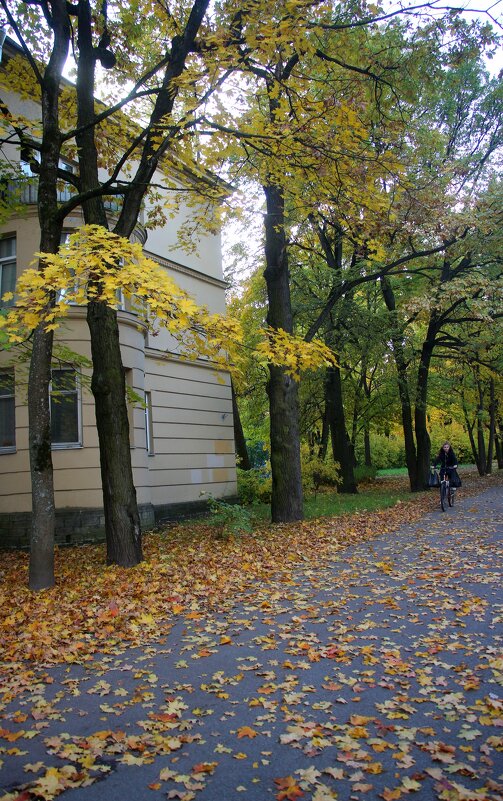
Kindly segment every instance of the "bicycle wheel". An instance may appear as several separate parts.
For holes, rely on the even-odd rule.
[[[451,508],[454,504],[454,498],[455,494],[452,487],[449,484],[447,496],[448,494],[448,503]]]
[[[440,498],[441,508],[444,512],[447,506],[447,487],[445,481],[441,481],[440,492]]]

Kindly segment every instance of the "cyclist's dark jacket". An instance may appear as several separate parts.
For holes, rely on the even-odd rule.
[[[457,459],[454,452],[451,448],[446,452],[441,448],[439,453],[436,458],[434,465],[436,467],[440,464],[441,472],[442,474],[446,468],[452,468],[457,465]]]

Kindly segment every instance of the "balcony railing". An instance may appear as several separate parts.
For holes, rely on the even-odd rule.
[[[22,187],[18,182],[9,182],[7,189],[8,194],[20,204],[33,205],[38,203],[38,185],[35,183],[23,183]],[[118,196],[115,198],[107,198],[104,202],[105,209],[113,213],[119,213],[122,207],[122,198]],[[69,186],[65,186],[57,190],[57,198],[58,202],[63,203],[69,201],[76,192]]]

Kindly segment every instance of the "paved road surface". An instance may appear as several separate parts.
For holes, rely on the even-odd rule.
[[[436,511],[395,533],[347,550],[326,570],[307,562],[288,584],[266,587],[239,602],[232,613],[179,621],[167,637],[144,649],[131,649],[121,655],[98,657],[92,669],[74,665],[49,669],[44,679],[9,702],[0,721],[0,799],[51,798],[62,790],[65,801],[192,799],[199,801],[316,801],[401,798],[496,801],[503,798],[502,610],[501,537],[503,530],[503,492],[494,486],[478,496],[464,498],[460,490],[453,511]]]

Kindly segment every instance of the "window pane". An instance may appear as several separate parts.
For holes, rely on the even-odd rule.
[[[16,241],[15,237],[10,237],[8,238],[0,239],[0,258],[11,258],[16,256]]]
[[[15,408],[14,385],[14,374],[12,371],[0,372],[0,448],[11,448],[15,446]]]
[[[2,448],[15,446],[15,398],[0,398],[0,447]]]
[[[0,299],[6,291],[14,293],[16,281],[16,264],[15,263],[5,263],[0,265]],[[5,301],[2,305],[11,305],[12,301]]]
[[[1,297],[7,292],[14,292],[16,279],[16,241],[15,237],[8,237],[10,238],[0,239],[0,307],[10,306],[14,301],[2,302]]]
[[[51,379],[52,394],[60,393],[75,392],[76,390],[76,371],[67,369],[59,370],[52,370]]]
[[[53,444],[76,444],[80,443],[79,428],[79,400],[77,384],[77,376],[75,370],[53,370],[51,386],[51,435]]]
[[[51,435],[53,444],[79,443],[78,410],[78,402],[77,393],[69,395],[62,395],[51,399]]]
[[[0,397],[9,396],[14,396],[14,376],[13,372],[2,372],[0,375]]]

